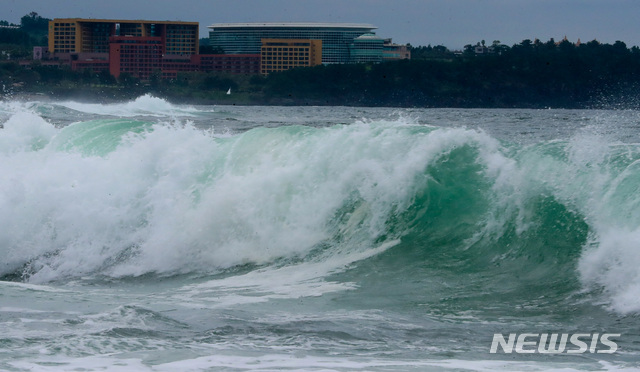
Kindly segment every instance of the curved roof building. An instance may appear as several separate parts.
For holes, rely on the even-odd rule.
[[[351,62],[350,49],[355,39],[365,34],[372,34],[377,27],[369,24],[335,23],[221,23],[210,25],[210,46],[221,48],[226,54],[260,54],[262,39],[301,39],[322,40],[322,63],[346,63]]]

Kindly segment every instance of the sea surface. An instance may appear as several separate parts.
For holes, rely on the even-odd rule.
[[[260,107],[175,105],[150,95],[120,104],[91,104],[74,102],[0,101],[0,371],[609,371],[640,370],[640,111],[413,109],[339,107]],[[495,334],[617,334],[615,353],[523,353],[489,352]]]

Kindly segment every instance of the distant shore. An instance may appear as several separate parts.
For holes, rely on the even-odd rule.
[[[542,102],[529,101],[513,102],[507,105],[495,101],[491,104],[483,103],[478,100],[462,101],[451,99],[441,104],[411,104],[411,97],[406,97],[396,102],[385,100],[377,102],[364,94],[359,97],[354,93],[347,100],[337,96],[330,99],[320,99],[316,97],[268,97],[240,92],[228,96],[210,97],[203,97],[198,95],[172,94],[151,89],[147,90],[125,91],[119,89],[103,91],[82,90],[59,91],[46,93],[38,92],[18,92],[0,95],[0,101],[18,101],[29,102],[33,101],[48,102],[73,101],[83,103],[114,104],[132,101],[142,96],[147,95],[163,99],[173,104],[200,105],[274,106],[332,106],[419,108],[465,108],[488,109],[546,109],[550,108],[573,109],[640,109],[639,100],[634,96],[618,96],[610,95],[602,99],[598,98],[584,102],[563,103],[554,104],[546,100]]]
[[[132,78],[117,80],[107,74],[76,73],[72,71],[61,72],[35,65],[28,69],[0,64],[0,78],[5,75],[5,97],[19,97],[106,103],[128,101],[148,93],[173,103],[216,105],[340,106],[441,108],[550,108],[582,109],[599,108],[640,109],[640,47],[628,48],[622,43],[609,45],[591,42],[578,46],[565,41],[561,43],[533,43],[529,41],[492,55],[478,56],[471,54],[461,56],[373,63],[323,65],[293,69],[267,75],[239,75],[216,73],[180,73],[177,79],[142,81]]]

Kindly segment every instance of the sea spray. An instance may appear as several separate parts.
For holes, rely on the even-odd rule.
[[[138,98],[131,102],[106,104],[82,103],[71,101],[57,103],[57,105],[79,112],[104,116],[127,117],[143,116],[158,117],[187,117],[196,115],[202,111],[189,106],[177,106],[157,97],[148,94]]]
[[[404,369],[577,369],[638,368],[637,285],[638,176],[637,115],[631,112],[585,112],[554,110],[392,110],[379,108],[261,107],[206,107],[174,105],[148,96],[127,104],[96,105],[44,102],[0,104],[0,227],[0,366],[2,370],[95,368],[194,369],[237,367],[241,369]],[[492,335],[529,334],[620,334],[615,354],[539,359],[510,354],[507,368],[504,354],[489,354]]]
[[[35,252],[25,252],[32,280],[50,280],[57,270],[63,276],[85,275],[94,272],[122,275],[140,275],[147,272],[174,273],[186,270],[227,267],[248,262],[262,264],[283,257],[304,256],[317,246],[336,239],[370,243],[387,234],[386,220],[409,208],[415,195],[426,186],[425,168],[431,160],[478,137],[474,131],[455,131],[447,134],[425,128],[394,123],[360,124],[322,129],[299,127],[256,129],[232,138],[216,140],[193,128],[157,125],[146,131],[142,123],[115,121],[94,121],[71,125],[61,129],[50,146],[39,151],[28,151],[12,156],[8,165],[28,161],[30,172],[16,177],[21,183],[43,187],[28,196],[29,203],[35,200],[41,211],[9,205],[5,210],[28,210],[40,217],[35,221],[51,228],[49,250],[39,251],[46,244],[26,241],[20,243],[38,247]],[[8,231],[6,239],[15,242],[19,240]],[[394,239],[404,234],[400,231],[388,237]]]
[[[190,126],[121,119],[103,119],[81,122],[56,129],[33,113],[22,112],[10,117],[0,138],[5,142],[2,169],[4,174],[3,223],[10,228],[2,232],[2,246],[8,259],[2,263],[4,276],[20,271],[25,278],[38,282],[90,275],[125,277],[154,273],[165,275],[194,272],[212,272],[244,264],[259,265],[318,257],[372,249],[387,241],[401,240],[400,248],[407,245],[458,259],[465,266],[497,265],[510,272],[528,268],[527,281],[541,279],[554,283],[578,276],[586,285],[601,284],[612,297],[630,297],[622,282],[634,282],[635,270],[627,269],[612,277],[614,263],[604,264],[589,255],[612,254],[612,262],[633,262],[630,248],[619,251],[599,245],[601,234],[624,224],[631,235],[638,220],[627,218],[615,223],[616,213],[629,210],[627,217],[634,217],[635,209],[623,206],[637,204],[629,177],[637,177],[634,165],[636,148],[632,145],[594,146],[591,137],[577,136],[568,142],[558,141],[522,146],[502,144],[481,131],[430,127],[400,122],[366,122],[322,128],[300,127],[258,128],[223,139]],[[627,299],[619,310],[636,309]],[[583,246],[583,260],[575,264]]]

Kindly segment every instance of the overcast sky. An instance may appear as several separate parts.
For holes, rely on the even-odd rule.
[[[630,46],[640,46],[640,0],[225,0],[38,0],[0,0],[0,20],[18,23],[22,16],[33,11],[47,18],[97,18],[189,21],[199,22],[201,38],[208,36],[208,26],[214,23],[243,22],[286,22],[291,21],[368,23],[377,26],[376,34],[400,44],[425,45],[444,45],[451,49],[460,49],[465,45],[484,40],[489,44],[496,39],[509,46],[526,39],[547,41],[551,38],[559,40],[565,37],[574,42],[578,39],[584,42],[596,39],[607,44],[620,40]]]

